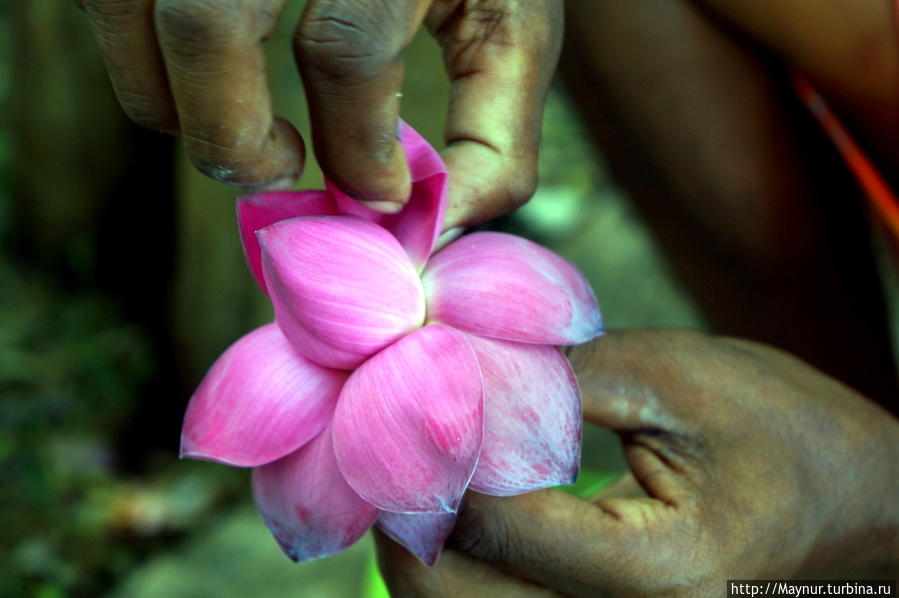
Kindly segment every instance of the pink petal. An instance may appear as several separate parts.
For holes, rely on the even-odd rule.
[[[509,496],[553,486],[574,483],[579,469],[582,420],[580,398],[576,378],[568,361],[556,347],[525,344],[481,338],[470,335],[469,340],[476,353],[484,379],[485,431],[479,462],[470,484],[471,488],[483,493],[499,496]]]
[[[428,318],[478,335],[522,342],[563,345],[584,343],[602,332],[602,320],[595,297],[586,279],[572,264],[550,251],[523,238],[501,233],[483,232],[465,236],[453,242],[431,258],[422,276],[428,303]]]
[[[261,251],[256,235],[257,231],[279,221],[300,216],[321,215],[334,215],[338,213],[336,203],[327,191],[269,191],[240,197],[237,201],[237,213],[240,236],[248,267],[261,288],[266,292],[261,265]]]
[[[425,307],[421,282],[402,248],[393,236],[378,225],[353,216],[323,216],[298,218],[279,222],[258,232],[263,252],[264,271],[279,326],[298,351],[309,359],[324,366],[347,369],[356,367],[371,355],[423,324]]]
[[[417,330],[373,357],[352,374],[343,389],[334,415],[334,444],[339,466],[348,482],[364,499],[381,509],[396,512],[455,512],[476,464],[483,433],[483,408],[481,376],[475,356],[464,335],[446,326],[434,325]]]
[[[434,566],[446,540],[454,527],[457,517],[456,513],[422,514],[404,514],[381,511],[377,520],[378,527],[395,541],[403,546],[428,566]]]
[[[330,181],[326,181],[326,186],[336,200],[341,212],[355,215],[380,224],[393,233],[404,247],[413,263],[420,269],[424,264],[433,249],[441,230],[445,213],[447,197],[447,173],[445,165],[437,152],[407,123],[400,121],[399,136],[409,163],[412,185],[412,191],[408,203],[400,213],[388,215],[367,208],[344,193]]]
[[[225,351],[213,365],[197,389],[187,408],[181,436],[181,456],[219,462],[236,466],[257,466],[278,459],[300,447],[321,432],[331,418],[337,398],[346,379],[346,373],[324,368],[305,359],[296,352],[274,324],[267,324],[245,335]]]
[[[294,561],[304,561],[331,555],[346,549],[362,537],[375,521],[378,511],[359,497],[345,482],[337,467],[332,446],[331,426],[297,451],[278,461],[255,469],[253,473],[254,498],[263,520],[286,555]]]

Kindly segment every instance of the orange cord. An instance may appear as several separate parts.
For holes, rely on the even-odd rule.
[[[800,97],[830,137],[866,193],[874,210],[880,217],[895,241],[899,244],[899,200],[870,160],[863,152],[851,135],[822,97],[802,74],[793,72],[793,83]],[[896,0],[897,10],[899,10],[899,0]]]

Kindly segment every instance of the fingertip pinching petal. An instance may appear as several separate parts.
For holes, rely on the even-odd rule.
[[[327,191],[267,191],[239,197],[236,202],[237,215],[240,237],[248,268],[261,288],[266,291],[261,262],[261,250],[256,236],[256,232],[279,221],[295,217],[315,215],[334,215],[338,213],[336,202]]]
[[[334,197],[341,212],[361,217],[379,224],[394,234],[406,251],[414,265],[420,269],[433,251],[443,224],[448,196],[447,187],[447,170],[439,154],[420,134],[404,121],[399,121],[399,137],[409,165],[412,184],[410,197],[402,211],[396,214],[385,214],[367,208],[344,193],[333,183],[326,181],[327,189]]]

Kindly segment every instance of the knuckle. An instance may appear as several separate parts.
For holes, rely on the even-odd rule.
[[[471,525],[467,525],[455,533],[454,540],[454,547],[462,552],[480,560],[489,561],[499,560],[500,551],[493,535],[497,531],[487,532],[483,527]]]
[[[452,538],[453,546],[462,552],[477,559],[489,562],[502,562],[514,549],[514,535],[510,533],[509,525],[502,516],[492,509],[483,510],[477,507],[471,507],[462,509]]]
[[[520,163],[511,169],[510,173],[510,177],[506,186],[506,201],[507,207],[510,211],[520,207],[529,201],[536,191],[539,179],[536,165],[529,160],[524,163]]]
[[[396,60],[401,49],[401,41],[388,32],[392,27],[385,27],[371,9],[362,4],[334,2],[324,8],[311,10],[302,20],[295,33],[295,50],[302,66],[313,72],[317,72],[330,78],[355,78],[381,69],[384,65]]]
[[[242,24],[247,13],[244,3],[239,0],[225,0],[216,2],[212,0],[158,0],[155,10],[155,20],[161,32],[182,47],[193,48],[201,51],[210,45],[218,45],[232,38],[235,32]]]

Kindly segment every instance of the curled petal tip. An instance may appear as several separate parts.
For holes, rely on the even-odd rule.
[[[397,204],[397,212],[393,213],[386,204],[373,209],[345,194],[333,183],[326,181],[327,188],[334,197],[342,213],[355,215],[380,224],[396,236],[415,266],[421,268],[435,247],[444,219],[447,201],[447,170],[440,156],[423,137],[404,121],[398,121],[398,135],[409,165],[412,187],[408,201],[404,205]]]
[[[432,566],[436,563],[445,542],[454,527],[457,518],[456,514],[399,514],[382,511],[378,516],[377,525],[389,536],[408,550],[427,566]]]
[[[578,307],[584,310],[585,313],[575,313],[569,328],[562,333],[566,336],[571,342],[559,344],[568,344],[575,345],[587,342],[603,334],[604,332],[604,322],[598,305],[591,289],[590,294],[593,302],[588,301]]]
[[[314,215],[337,215],[337,207],[334,200],[327,191],[302,191],[298,192],[282,191],[267,191],[239,197],[236,202],[238,224],[241,241],[248,267],[261,288],[266,291],[261,262],[261,254],[256,232],[279,221],[296,217]]]
[[[179,449],[178,455],[178,459],[181,460],[192,458],[189,450],[185,448],[184,444],[184,440],[182,436],[181,443]]]
[[[306,445],[282,459],[254,470],[253,477],[254,498],[263,520],[286,555],[296,562],[306,561],[336,554],[354,544],[373,524],[378,514],[378,510],[363,500],[346,484],[335,463],[330,426]]]

